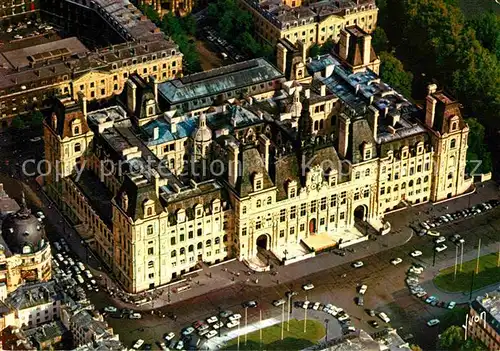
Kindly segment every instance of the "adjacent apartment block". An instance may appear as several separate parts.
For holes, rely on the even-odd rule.
[[[351,26],[357,26],[368,32],[374,31],[376,26],[378,10],[374,0],[338,0],[316,1],[288,0],[239,0],[241,7],[249,11],[252,15],[257,35],[264,41],[275,46],[280,39],[288,39],[293,45],[302,40],[307,49],[314,44],[322,44],[329,40],[339,41],[341,29]]]
[[[257,271],[268,270],[271,263],[288,264],[314,256],[318,252],[337,245],[344,246],[368,239],[369,234],[390,232],[390,224],[383,219],[387,211],[404,206],[454,197],[465,192],[473,182],[464,175],[468,128],[461,115],[458,103],[434,85],[429,86],[426,109],[420,109],[377,77],[378,59],[369,46],[362,57],[341,45],[336,53],[305,61],[285,60],[279,70],[263,59],[256,59],[158,84],[135,75],[130,77],[115,105],[102,109],[90,110],[85,100],[59,100],[53,114],[44,123],[45,152],[54,171],[46,177],[46,190],[79,227],[81,233],[128,291],[139,292],[165,284],[196,268],[199,261],[211,264],[235,257]],[[351,41],[344,38],[340,42],[361,46],[370,42],[361,38],[368,34],[356,26],[341,32],[346,37],[349,33],[362,37]],[[286,80],[287,61],[303,69],[299,77]]]
[[[41,0],[38,16],[53,25],[40,29],[33,23],[29,25],[25,24],[26,37],[18,39],[21,32],[6,33],[12,36],[0,49],[0,118],[2,128],[7,127],[13,117],[38,109],[49,108],[52,96],[68,96],[76,99],[81,92],[89,101],[108,99],[121,92],[130,74],[137,74],[143,77],[154,77],[159,83],[182,75],[182,56],[176,44],[168,38],[136,8],[127,0],[106,1],[102,0],[80,1],[81,2]],[[67,37],[61,38],[61,32]]]
[[[500,288],[477,298],[471,303],[466,325],[466,337],[481,341],[490,351],[500,350]]]

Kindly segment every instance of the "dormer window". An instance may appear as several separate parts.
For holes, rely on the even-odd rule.
[[[217,199],[212,202],[212,212],[214,213],[218,213],[220,210],[220,200]]]
[[[203,210],[202,205],[199,204],[195,206],[195,214],[197,218],[201,217],[203,214]]]
[[[155,101],[152,99],[151,99],[147,101],[146,106],[146,116],[149,117],[154,116],[155,114]]]
[[[155,201],[147,199],[149,200],[144,201],[143,206],[144,213],[146,217],[152,216],[154,213],[154,202]]]
[[[186,218],[185,211],[184,209],[179,209],[177,212],[177,221],[178,223],[182,223],[185,222]]]
[[[288,194],[289,198],[295,198],[297,195],[297,182],[295,181],[289,181],[287,191],[288,189]]]
[[[372,144],[370,143],[364,143],[363,146],[362,151],[363,155],[363,159],[364,161],[368,160],[372,158]]]
[[[78,117],[71,122],[71,124],[73,135],[74,136],[79,135],[81,132],[81,121]]]
[[[255,175],[254,180],[254,191],[259,191],[263,189],[263,175],[260,173],[259,173]]]
[[[406,146],[404,147],[403,147],[401,151],[402,159],[406,159],[408,156],[408,147]]]
[[[459,129],[459,125],[458,116],[455,116],[451,118],[450,128],[450,132],[453,132]]]

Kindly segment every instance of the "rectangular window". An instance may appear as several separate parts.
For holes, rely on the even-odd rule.
[[[242,229],[242,236],[246,236],[247,234],[247,229],[248,228],[244,227]]]
[[[354,200],[356,201],[360,199],[360,193],[359,192],[355,192],[354,195]]]
[[[183,242],[185,239],[185,235],[184,234],[180,234],[180,242]]]
[[[176,239],[177,238],[173,237],[171,239],[171,245],[175,245],[176,243]]]
[[[148,255],[153,255],[154,251],[154,249],[152,248],[148,248]]]
[[[325,197],[321,199],[320,208],[321,211],[326,210],[327,204],[327,198]]]
[[[193,231],[189,231],[188,236],[189,239],[193,239],[194,237],[194,232]]]
[[[330,223],[336,222],[335,221],[335,215],[331,214],[333,215],[330,215]]]
[[[282,229],[281,228],[280,232],[279,236],[280,234],[280,238],[284,237],[284,235],[285,231]]]
[[[424,167],[425,171],[429,171],[430,167],[430,163],[425,163],[425,169]]]
[[[292,206],[290,212],[290,219],[295,219],[296,217],[296,206]]]
[[[262,225],[262,224],[261,220],[257,220],[256,223],[256,227],[257,231],[259,229],[261,229]]]
[[[290,235],[294,235],[295,233],[295,227],[290,227]]]
[[[341,192],[340,197],[340,204],[342,205],[346,204],[346,198],[347,194],[346,191],[342,191],[344,192]]]
[[[306,214],[306,205],[304,202],[302,205],[301,203],[300,210],[300,216],[305,216]]]
[[[325,225],[325,218],[320,218],[320,225]]]
[[[310,211],[311,213],[315,213],[317,209],[317,202],[318,201],[314,200],[312,201],[311,202],[310,207]]]
[[[339,216],[340,220],[344,220],[345,218],[345,212],[341,212]]]
[[[286,211],[287,210],[283,209],[281,210],[280,211],[280,222],[285,222],[286,218]]]
[[[300,224],[300,230],[302,233],[305,229],[305,224],[301,223],[303,224]]]
[[[331,195],[330,201],[330,205],[331,207],[335,207],[337,204],[337,196],[335,195]]]

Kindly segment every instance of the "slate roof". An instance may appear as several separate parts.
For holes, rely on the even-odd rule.
[[[148,146],[152,146],[188,137],[192,134],[197,127],[197,118],[185,118],[180,121],[175,123],[176,125],[176,131],[174,132],[171,131],[171,124],[162,118],[159,118],[149,122],[141,127],[142,130],[148,139],[146,142]],[[159,139],[152,139],[155,126],[159,128]]]
[[[274,185],[265,166],[264,161],[256,147],[244,147],[240,152],[240,173],[235,188],[237,194],[241,197],[245,197],[254,191],[253,188],[253,181],[254,177],[257,173],[261,173],[263,176],[263,185],[262,189],[267,189],[273,187]]]
[[[374,147],[376,145],[371,127],[366,119],[357,119],[351,123],[350,129],[351,128],[349,136],[351,140],[349,144],[348,153],[348,158],[351,162],[356,163],[362,162],[363,160],[362,148],[364,143],[371,143]],[[372,154],[372,158],[376,156]]]
[[[277,158],[273,164],[275,184],[277,188],[277,201],[283,200],[287,198],[287,186],[290,181],[296,181],[298,189],[301,185],[300,168],[300,163],[298,162],[297,155],[293,153],[294,154],[288,154],[281,157]]]
[[[266,60],[261,58],[251,60],[213,69],[209,71],[189,75],[179,79],[172,80],[159,84],[159,92],[169,105],[173,105],[199,98],[213,96],[236,89],[265,82],[283,77],[283,74]]]
[[[43,282],[23,285],[13,292],[9,294],[5,302],[9,306],[16,310],[20,310],[31,307],[43,304],[51,303],[55,301],[62,300],[64,297],[62,292],[54,280],[47,282]]]
[[[151,100],[155,101],[156,114],[160,111],[160,107],[156,100],[152,87],[142,78],[136,74],[132,74],[129,79],[136,85],[136,98],[135,111],[132,112],[134,116],[139,119],[146,117],[146,103]],[[127,107],[127,96],[130,86],[126,83],[125,87],[121,93],[119,100]]]
[[[86,133],[90,130],[85,117],[84,117],[79,105],[76,103],[63,100],[56,100],[55,102],[54,111],[51,116],[47,117],[45,121],[49,127],[53,130],[63,139],[71,136],[73,132],[71,128],[72,122],[77,119],[81,122],[80,135]],[[55,115],[57,122],[57,128],[54,130],[52,121]]]
[[[450,119],[455,116],[459,116],[459,127],[461,128],[465,127],[465,122],[462,117],[460,109],[460,103],[451,98],[450,95],[440,91],[431,95],[437,100],[434,123],[433,128],[438,131],[442,134],[448,132],[450,127]]]
[[[144,219],[144,202],[151,200],[155,202],[154,210],[154,214],[160,214],[163,210],[163,209],[157,195],[154,183],[148,183],[137,185],[130,176],[125,176],[121,187],[116,198],[117,203],[121,204],[123,194],[126,192],[128,199],[128,207],[126,211],[127,215],[133,220]]]

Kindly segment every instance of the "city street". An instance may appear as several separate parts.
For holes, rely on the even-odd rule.
[[[191,276],[193,288],[183,293],[164,293],[149,304],[142,306],[143,320],[107,319],[120,337],[127,347],[140,338],[149,343],[160,341],[165,332],[176,332],[195,321],[217,314],[219,310],[229,309],[236,313],[243,313],[242,302],[248,300],[259,300],[260,308],[248,310],[248,323],[255,323],[259,318],[259,309],[262,309],[263,319],[281,318],[281,309],[270,305],[273,300],[284,297],[286,291],[293,290],[299,293],[293,300],[305,300],[306,294],[301,288],[302,284],[312,282],[316,287],[307,293],[307,300],[333,304],[345,309],[352,318],[354,326],[373,332],[367,321],[375,320],[384,325],[378,318],[369,317],[363,309],[373,309],[386,312],[391,318],[391,325],[401,329],[402,334],[413,334],[418,344],[427,349],[434,349],[438,332],[446,328],[445,324],[430,329],[424,324],[427,320],[444,315],[448,310],[429,306],[411,295],[404,283],[406,272],[411,262],[421,262],[427,266],[426,277],[431,278],[436,271],[454,264],[455,249],[451,243],[447,243],[449,249],[436,255],[436,266],[432,268],[433,248],[432,236],[416,237],[408,225],[432,215],[439,215],[461,209],[492,198],[498,198],[498,189],[496,183],[490,182],[483,187],[479,187],[477,193],[437,205],[426,204],[385,216],[392,224],[393,232],[374,241],[368,241],[353,246],[354,251],[343,257],[330,253],[321,254],[312,259],[276,269],[277,274],[262,273],[247,275],[248,270],[241,262],[235,261],[215,267],[207,268]],[[65,237],[74,252],[85,262],[89,259],[95,276],[106,276],[96,259],[92,257],[70,226],[53,206],[48,207],[48,202],[34,184],[33,179],[29,179],[31,187],[19,185],[18,180],[23,179],[15,162],[34,157],[39,158],[43,154],[42,143],[24,143],[19,151],[14,154],[3,145],[11,141],[0,138],[0,154],[2,158],[0,180],[9,194],[19,199],[21,190],[25,190],[34,210],[42,209],[47,216],[50,240]],[[464,260],[473,259],[479,236],[482,240],[482,254],[498,250],[500,223],[500,207],[483,214],[438,228],[444,237],[459,232],[465,239]],[[98,309],[110,304],[119,307],[130,307],[118,300],[111,298],[102,291],[90,294],[90,298]],[[356,287],[361,283],[369,285],[365,298],[365,306],[359,307],[355,305]],[[151,315],[147,310],[152,308],[160,314],[177,315],[176,320]],[[423,256],[416,259],[410,258],[409,253],[417,249],[423,252]],[[364,267],[356,269],[350,263],[360,259],[364,262]],[[403,258],[403,262],[395,267],[389,262],[395,257]],[[296,318],[302,318],[303,310],[293,312]],[[311,318],[323,319],[319,312],[311,314]],[[105,278],[106,284],[112,284],[111,279]],[[468,300],[468,294],[461,299]],[[443,292],[440,297],[447,298]]]

